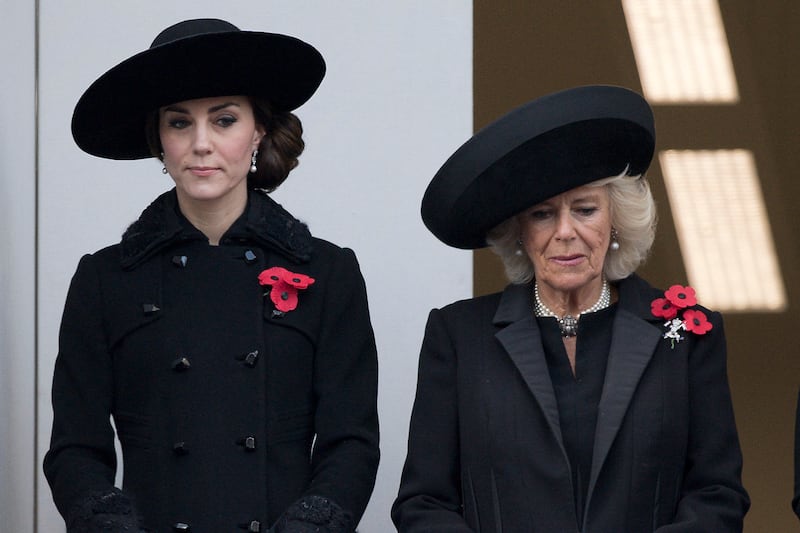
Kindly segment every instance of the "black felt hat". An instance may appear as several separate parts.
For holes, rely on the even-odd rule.
[[[516,109],[480,130],[447,160],[431,181],[422,200],[421,212],[424,223],[433,234],[446,244],[457,248],[472,249],[484,247],[487,232],[501,222],[531,206],[562,193],[593,181],[622,173],[626,168],[629,175],[643,174],[648,167],[654,151],[655,135],[652,109],[640,94],[624,88],[611,86],[587,86],[569,89],[536,99]]]
[[[147,114],[162,106],[185,100],[215,96],[238,95],[254,96],[267,100],[277,110],[290,111],[305,103],[314,93],[324,77],[326,67],[323,57],[314,47],[294,37],[271,33],[244,31],[225,21],[216,19],[195,19],[181,22],[162,31],[155,39],[150,48],[123,61],[98,78],[85,92],[76,105],[72,120],[73,137],[80,148],[90,154],[111,159],[139,159],[151,156],[146,139],[145,126]]]

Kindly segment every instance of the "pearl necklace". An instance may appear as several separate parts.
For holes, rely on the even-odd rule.
[[[559,317],[544,304],[540,297],[538,287],[538,282],[534,282],[534,300],[535,298],[534,314],[538,317],[554,317],[557,319],[562,337],[573,337],[577,335],[578,321],[583,314],[592,313],[604,309],[610,305],[611,297],[611,292],[607,280],[603,277],[602,289],[599,297],[596,303],[590,307],[582,311],[575,317],[571,315],[567,315],[563,317]]]

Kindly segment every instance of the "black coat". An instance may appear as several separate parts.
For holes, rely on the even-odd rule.
[[[399,532],[535,532],[558,533],[578,531],[571,472],[561,433],[557,403],[532,306],[531,286],[509,286],[503,293],[457,303],[431,312],[421,353],[417,394],[411,420],[408,454],[392,515]],[[689,333],[671,349],[662,321],[651,314],[650,301],[664,295],[634,275],[618,283],[619,300],[614,319],[604,387],[599,406],[588,492],[584,508],[583,533],[694,532],[740,532],[749,501],[740,480],[742,462],[726,374],[726,347],[720,314],[708,312],[714,329],[701,337]]]
[[[312,237],[305,227],[264,194],[251,191],[247,210],[214,247],[179,214],[174,189],[158,198],[126,232],[121,243],[82,258],[70,287],[64,312],[53,385],[54,422],[50,449],[43,464],[57,508],[76,532],[93,520],[134,518],[137,509],[149,530],[161,532],[265,531],[282,516],[280,530],[292,521],[320,526],[320,531],[351,531],[363,513],[374,485],[378,461],[377,358],[363,281],[353,252]],[[298,308],[280,315],[257,281],[259,272],[274,265],[315,278],[315,283],[299,293]],[[123,449],[123,494],[113,489],[116,463],[110,414]]]

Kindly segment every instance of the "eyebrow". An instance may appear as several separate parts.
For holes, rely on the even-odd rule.
[[[574,202],[597,201],[599,198],[599,194],[595,193],[587,193],[585,194],[580,196],[573,199],[572,201]]]
[[[239,103],[233,102],[228,102],[221,104],[210,107],[208,110],[209,113],[213,113],[223,109],[227,107],[232,106],[240,107]],[[169,105],[164,108],[165,113],[166,111],[188,114],[190,113],[187,109],[177,105]]]
[[[600,194],[593,192],[588,192],[579,196],[571,199],[570,203],[593,202],[599,201]],[[553,203],[553,198],[550,198],[531,207],[531,209],[545,207],[549,206]]]

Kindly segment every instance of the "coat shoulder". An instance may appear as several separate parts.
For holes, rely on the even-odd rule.
[[[316,237],[312,237],[311,240],[313,244],[314,252],[312,256],[312,261],[322,261],[324,262],[344,256],[351,256],[355,257],[355,253],[352,249],[345,246],[340,246],[327,240]]]
[[[443,319],[446,323],[452,324],[459,329],[464,327],[464,324],[472,324],[483,327],[492,324],[493,318],[500,304],[501,298],[503,293],[492,293],[494,294],[485,295],[456,301],[445,306],[431,311],[431,314],[440,314]]]
[[[313,250],[307,263],[296,267],[302,272],[307,270],[310,275],[323,277],[332,276],[339,278],[343,276],[349,279],[362,277],[360,264],[355,252],[350,248],[338,245],[323,239],[312,237],[311,241]]]
[[[83,255],[81,258],[77,268],[76,276],[83,272],[90,271],[101,279],[123,274],[123,269],[120,262],[121,254],[121,248],[120,244],[115,244],[100,249],[92,253]]]

